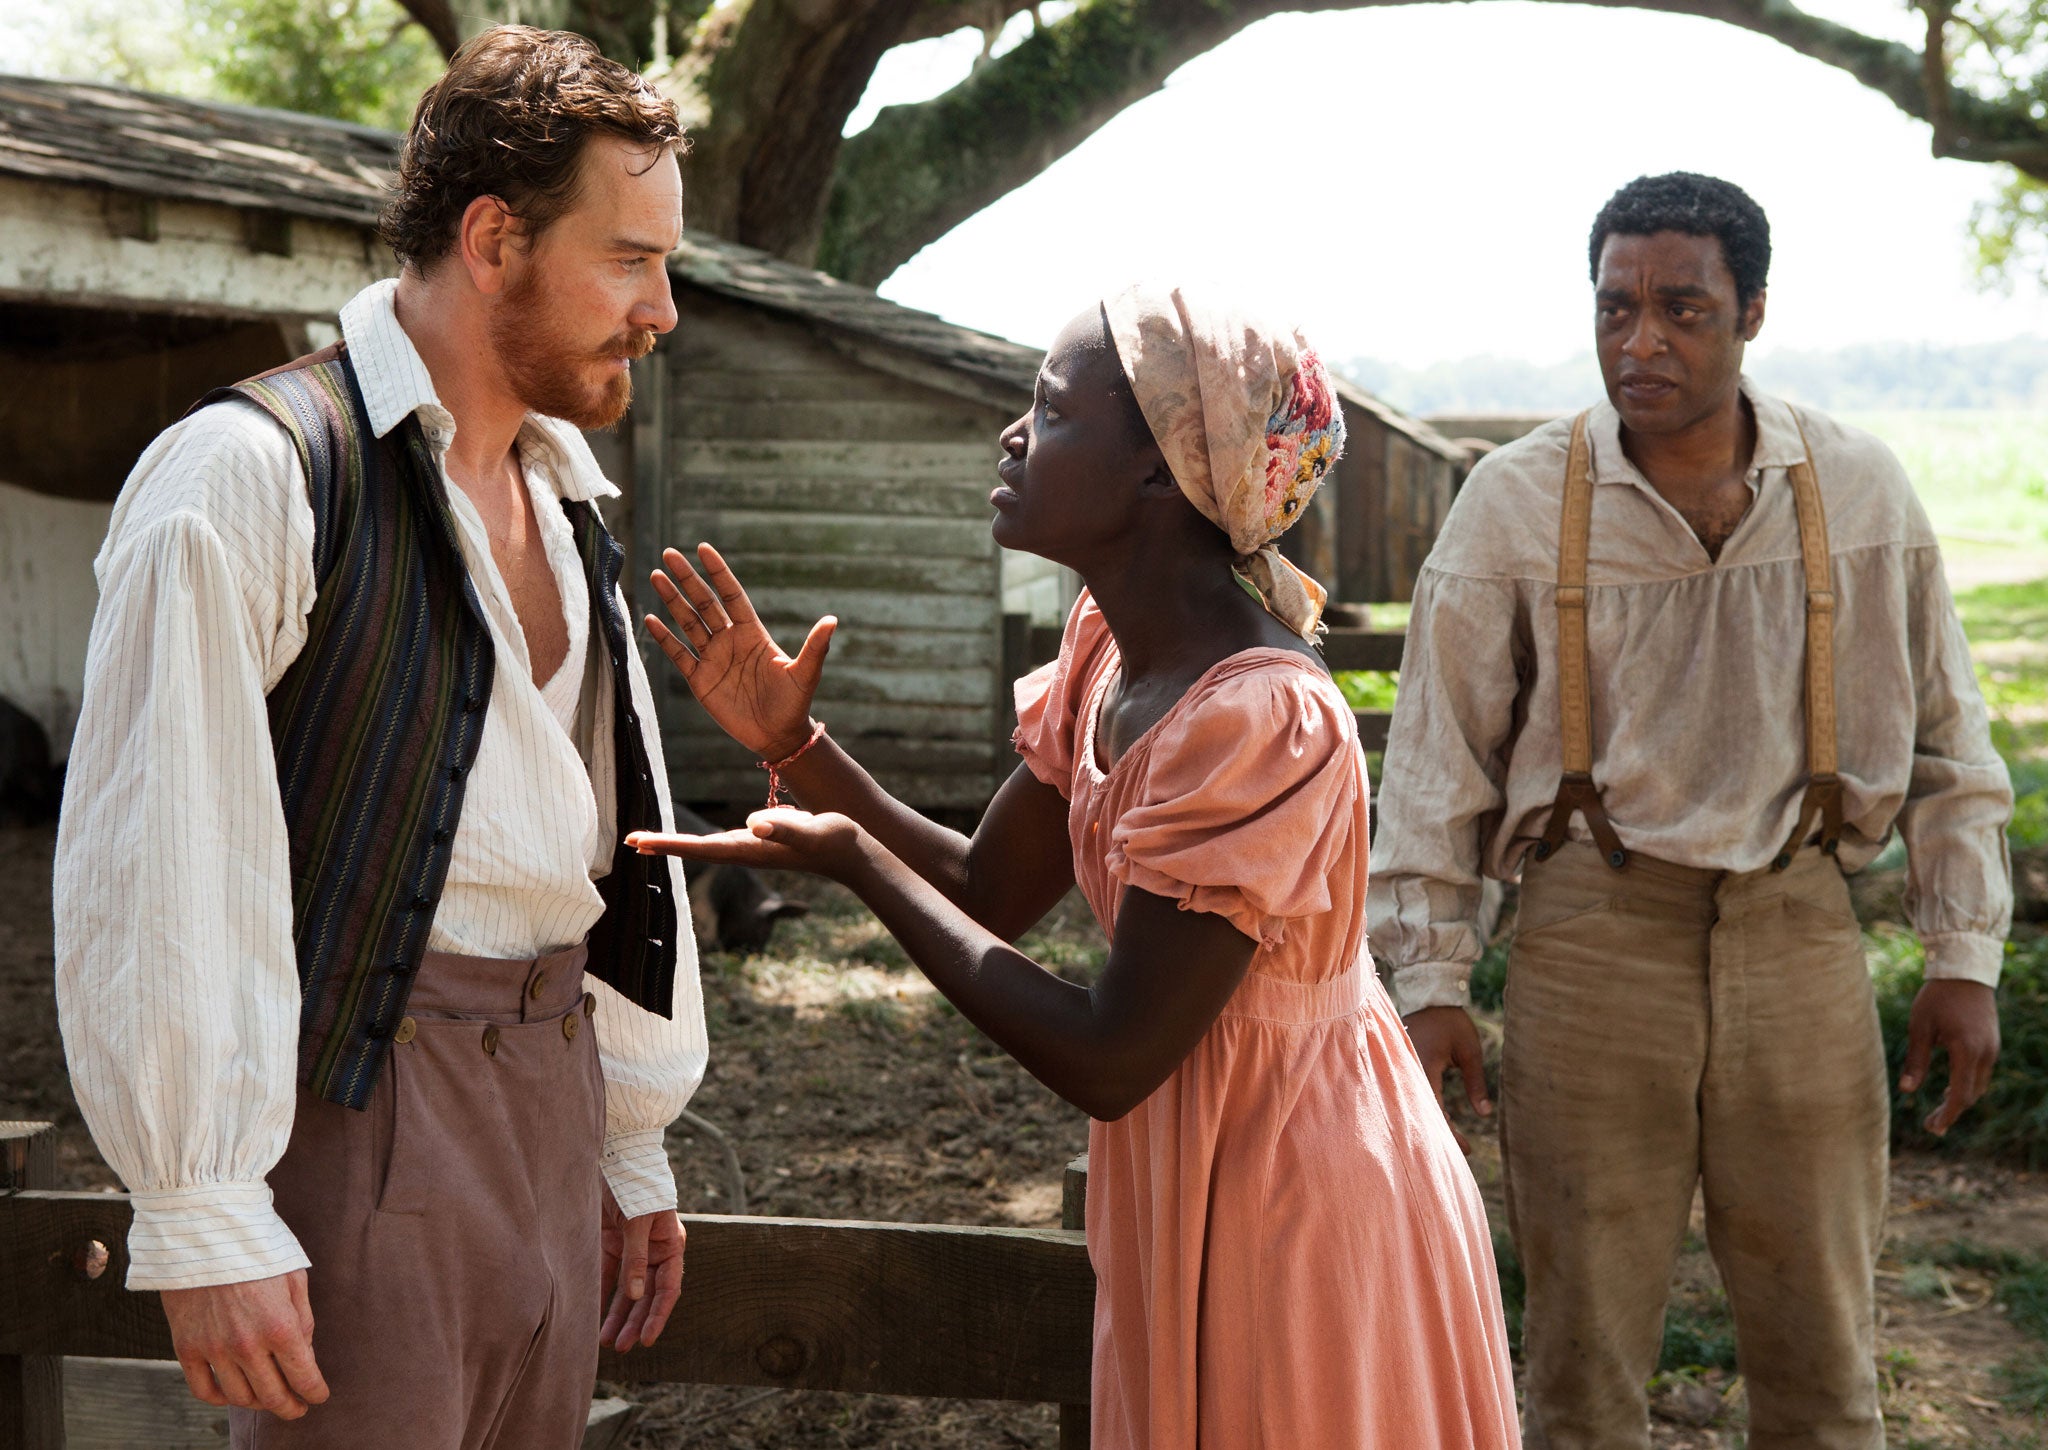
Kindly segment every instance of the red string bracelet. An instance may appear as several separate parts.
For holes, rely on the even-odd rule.
[[[807,740],[796,750],[781,760],[772,762],[764,760],[757,763],[759,768],[766,770],[769,775],[769,790],[765,808],[773,808],[781,804],[780,798],[783,787],[780,772],[798,760],[824,737],[827,729],[823,721],[817,721]]]

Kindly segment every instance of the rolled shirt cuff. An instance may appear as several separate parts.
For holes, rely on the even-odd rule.
[[[1995,988],[2000,980],[2004,956],[2004,942],[2001,937],[1975,932],[1954,932],[1922,936],[1925,955],[1924,980],[1963,980],[1974,981]]]
[[[601,1159],[602,1171],[621,1215],[631,1218],[665,1210],[674,1211],[677,1205],[676,1185],[666,1152],[663,1128],[652,1128],[607,1135]]]
[[[1398,1013],[1404,1017],[1429,1007],[1445,1006],[1469,1009],[1471,1004],[1470,981],[1472,962],[1441,961],[1418,963],[1394,968],[1392,972],[1392,993]]]
[[[270,1185],[260,1180],[131,1193],[133,1219],[128,1239],[129,1267],[125,1286],[131,1290],[185,1289],[258,1280],[309,1267],[308,1256],[274,1209]]]

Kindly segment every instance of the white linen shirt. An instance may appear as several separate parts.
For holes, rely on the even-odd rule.
[[[269,733],[266,698],[304,647],[315,594],[314,519],[301,463],[285,431],[251,407],[212,406],[171,427],[141,457],[122,492],[96,566],[100,589],[55,861],[56,989],[74,1091],[99,1148],[133,1195],[130,1289],[184,1288],[264,1278],[309,1264],[274,1208],[265,1177],[285,1151],[294,1118],[301,991],[296,972],[287,832]],[[478,512],[442,470],[460,544],[496,650],[493,689],[427,947],[432,951],[523,960],[580,942],[604,911],[593,879],[609,872],[617,832],[610,677],[591,637],[588,584],[561,502],[616,496],[577,429],[560,421],[529,414],[516,445],[569,630],[569,657],[544,689],[534,684],[525,638]],[[681,866],[670,861],[679,932],[672,1019],[644,1011],[589,975],[606,1093],[605,1179],[629,1217],[676,1205],[663,1136],[702,1078],[709,1049]],[[416,413],[437,459],[444,461],[454,424],[394,310],[395,280],[370,286],[343,309],[340,324],[378,437]],[[638,651],[626,651],[629,682],[667,827],[673,819],[655,709]]]
[[[1704,870],[1746,872],[1767,867],[1794,829],[1808,774],[1804,689],[1805,576],[1789,470],[1810,452],[1825,512],[1835,595],[1835,684],[1844,821],[1839,857],[1847,872],[1867,866],[1896,828],[1908,847],[1907,915],[1926,948],[1926,976],[1996,984],[2013,901],[2005,831],[2013,802],[1930,525],[1898,460],[1872,435],[1766,395],[1744,379],[1758,429],[1749,479],[1756,500],[1716,559],[1625,454],[1617,410],[1602,401],[1587,420],[1594,480],[1586,602],[1594,777],[1621,842],[1640,854]],[[1373,955],[1390,970],[1398,1010],[1468,1005],[1482,874],[1512,880],[1543,830],[1558,789],[1561,755],[1555,600],[1561,503],[1572,419],[1560,419],[1482,459],[1460,491],[1418,580],[1379,798],[1368,909]],[[1573,815],[1571,839],[1590,839],[1582,816]]]

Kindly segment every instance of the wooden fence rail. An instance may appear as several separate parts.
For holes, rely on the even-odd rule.
[[[598,1377],[611,1381],[687,1383],[1062,1403],[1062,1447],[1085,1446],[1094,1281],[1079,1231],[686,1215],[689,1261],[681,1299],[660,1344],[602,1359]],[[157,1295],[124,1289],[130,1205],[125,1195],[49,1191],[51,1132],[43,1124],[0,1124],[0,1447],[62,1450],[62,1357],[173,1358]],[[1066,1220],[1077,1224],[1086,1183],[1084,1163],[1069,1170]]]

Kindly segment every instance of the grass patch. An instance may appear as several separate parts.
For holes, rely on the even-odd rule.
[[[1998,1367],[1997,1373],[2007,1405],[2029,1414],[2048,1413],[2048,1256],[1989,1248],[1960,1239],[1931,1248],[1918,1248],[1907,1253],[1906,1273],[1922,1268],[1963,1268],[1993,1277],[1995,1297],[2014,1326],[2035,1341],[2034,1345]]]
[[[1990,715],[1993,742],[2012,775],[2016,800],[2010,836],[2015,849],[2048,844],[2048,578],[2022,583],[1985,585],[1957,596],[1957,607],[1977,659],[1978,680]]]
[[[1938,532],[1961,537],[1978,537],[2025,546],[2048,544],[2048,440],[2048,418],[2034,411],[1958,411],[1892,412],[1846,415],[1843,420],[1876,434],[1899,456]]]

